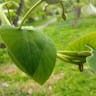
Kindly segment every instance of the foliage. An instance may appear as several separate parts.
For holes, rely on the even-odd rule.
[[[55,64],[56,56],[56,49],[53,42],[44,34],[35,30],[24,27],[23,25],[30,15],[38,5],[39,5],[46,0],[39,0],[28,10],[21,21],[21,23],[16,26],[18,27],[11,27],[13,26],[7,18],[2,7],[9,3],[13,3],[14,5],[14,2],[6,2],[1,4],[0,7],[0,13],[2,13],[2,15],[0,15],[1,20],[4,25],[0,27],[0,30],[2,38],[7,46],[9,54],[12,59],[19,68],[23,71],[28,74],[36,81],[41,84],[42,84],[48,79],[51,74]],[[86,47],[87,43],[89,47],[90,44],[93,48],[96,47],[95,43],[94,42],[96,33],[91,34],[87,35],[86,35],[78,40],[77,40],[70,45],[67,50],[69,50],[70,51],[63,50],[65,51],[58,51],[57,54],[57,58],[58,58],[68,63],[71,63],[79,66],[80,71],[83,71],[83,64],[87,62],[86,61],[87,59],[88,63],[92,63],[95,65],[93,61],[95,54],[86,49]],[[58,3],[61,5],[62,9],[62,17],[65,21],[66,19],[66,18],[64,6],[62,1],[56,0],[58,1],[52,0],[53,1],[47,0],[45,1],[49,4],[53,4]],[[16,37],[15,39],[13,38]],[[15,48],[14,46],[15,43]],[[27,49],[29,50],[26,50]],[[74,49],[76,50],[73,50]]]
[[[22,29],[24,30],[19,30],[13,27],[8,26],[4,25],[0,27],[0,30],[2,38],[6,44],[8,48],[9,54],[10,55],[12,59],[15,63],[20,69],[28,74],[35,80],[39,83],[42,84],[48,79],[54,67],[55,62],[56,58],[56,50],[53,42],[47,37],[42,33],[34,30],[30,30]],[[4,27],[6,26],[6,28]],[[30,53],[31,51],[31,55]]]
[[[94,49],[96,47],[96,43],[95,45],[96,39],[96,32],[92,32],[89,34],[87,34],[80,38],[71,43],[66,49],[66,50],[77,51],[88,51],[90,49],[86,46],[88,45],[92,46]]]
[[[0,49],[0,64],[5,63],[9,61],[9,57],[6,51],[7,50],[5,50],[1,48]]]
[[[70,96],[84,96],[82,95],[89,96],[95,96],[96,94],[96,85],[95,87],[96,81],[96,74],[92,72],[88,66],[87,65],[89,64],[85,64],[84,72],[82,72],[82,73],[78,71],[76,66],[75,65],[71,65],[65,62],[63,62],[59,60],[57,60],[54,71],[51,77],[42,87],[37,84],[29,77],[23,73],[13,64],[9,64],[1,66],[0,65],[0,91],[1,89],[0,94],[3,90],[4,95],[11,96],[49,96]],[[42,29],[46,35],[53,39],[56,44],[56,47],[61,50],[64,50],[67,45],[75,39],[76,39],[87,33],[95,32],[96,29],[95,24],[96,26],[96,22],[94,22],[96,17],[89,17],[85,18],[82,18],[81,22],[79,27],[75,29],[71,27],[69,23],[67,24],[68,21],[64,22],[64,21],[58,23],[58,22],[53,23],[55,24],[49,25],[43,29]],[[45,25],[45,21],[41,20],[34,23],[35,27],[36,25],[38,26],[42,21],[42,25],[44,23]],[[1,85],[1,83],[5,83],[4,82],[8,83],[9,86],[6,88]]]

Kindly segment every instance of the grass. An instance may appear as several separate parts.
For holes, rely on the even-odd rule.
[[[72,28],[71,23],[73,21],[69,20],[68,20],[64,22],[59,23],[57,22],[54,26],[53,24],[45,28],[43,31],[53,39],[55,43],[57,48],[59,49],[57,50],[62,50],[63,49],[72,41],[76,39],[82,35],[86,34],[90,32],[95,32],[96,30],[96,22],[94,22],[94,18],[95,20],[96,18],[94,15],[93,17],[81,18],[79,22],[80,23],[77,28]]]
[[[96,78],[95,73],[92,72],[88,66],[86,67],[85,65],[85,69],[83,73],[79,72],[78,67],[61,61],[57,60],[56,67],[55,65],[54,71],[52,75],[48,81],[42,86],[39,85],[29,77],[20,70],[13,64],[2,64],[0,67],[0,96],[96,96]],[[50,25],[47,27],[43,29],[43,32],[51,38],[52,38],[56,45],[58,51],[59,50],[64,50],[65,47],[72,41],[85,34],[92,32],[96,32],[96,18],[95,16],[91,16],[93,17],[81,18],[80,23],[78,27],[79,28],[72,28],[71,24],[71,20],[68,20],[64,22],[57,22],[54,24]],[[5,83],[9,86],[4,86],[3,82],[4,83]]]

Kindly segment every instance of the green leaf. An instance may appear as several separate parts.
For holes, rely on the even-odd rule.
[[[75,51],[89,51],[89,48],[86,47],[87,44],[93,47],[94,48],[96,48],[96,32],[92,32],[92,33],[87,34],[82,37],[81,37],[78,39],[69,44],[69,45],[66,49],[66,50]]]
[[[86,63],[88,63],[92,69],[96,71],[96,50],[93,48],[89,46],[88,46],[90,50],[91,48],[91,56],[88,56],[86,59]]]
[[[87,56],[86,59],[86,63],[88,63],[93,70],[96,70],[96,32],[95,32],[85,35],[82,37],[72,42],[66,49],[66,50],[77,51],[77,52],[80,51],[89,51],[90,54],[90,50],[91,48],[91,52],[90,56]]]
[[[36,81],[40,84],[43,84],[49,77],[50,76],[55,65],[56,57],[56,49],[54,44],[52,40],[43,34],[43,33],[32,29],[31,31],[29,28],[29,30],[25,28],[26,29],[18,29],[14,27],[10,26],[4,26],[6,25],[2,26],[1,25],[0,30],[1,36],[8,48],[9,54],[12,59],[19,68],[23,71],[29,75]]]

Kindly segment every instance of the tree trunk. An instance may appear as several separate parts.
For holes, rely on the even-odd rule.
[[[20,0],[19,8],[17,10],[15,18],[14,16],[13,24],[16,26],[18,25],[19,16],[22,14],[22,10],[24,5],[24,0]]]
[[[74,18],[72,26],[75,28],[78,27],[79,17],[80,19],[81,13],[81,6],[79,4],[78,6],[74,6],[73,13],[74,11]],[[77,2],[78,5],[80,2],[80,0],[76,0]]]

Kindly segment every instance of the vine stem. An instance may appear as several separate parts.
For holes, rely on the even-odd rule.
[[[33,10],[40,4],[44,1],[42,0],[40,0],[34,4],[25,15],[22,20],[19,26],[18,25],[18,29],[22,29],[21,28],[23,25],[25,21]]]

